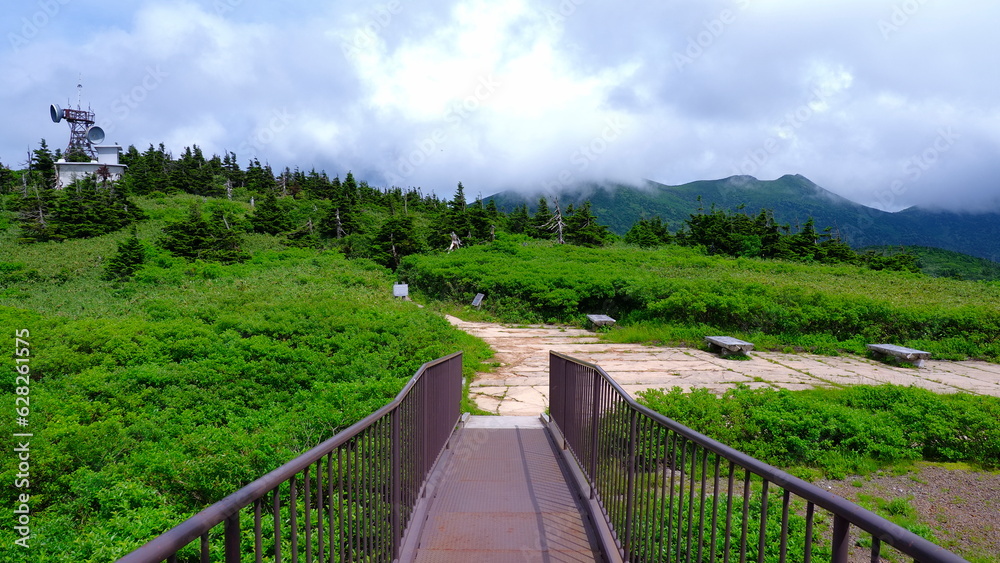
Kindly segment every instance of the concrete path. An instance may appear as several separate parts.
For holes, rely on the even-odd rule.
[[[895,367],[857,356],[832,357],[807,354],[787,354],[771,352],[752,352],[750,360],[728,360],[693,348],[674,348],[612,343],[599,340],[595,333],[583,329],[552,326],[533,326],[520,328],[489,323],[464,322],[454,317],[447,317],[452,324],[487,342],[497,352],[493,360],[501,364],[495,372],[479,374],[471,386],[470,395],[483,410],[503,415],[533,416],[543,413],[548,404],[548,351],[552,350],[599,365],[633,396],[640,391],[678,386],[686,390],[697,386],[722,391],[739,383],[754,387],[768,386],[795,389],[831,385],[892,383],[902,385],[914,385],[943,393],[960,391],[1000,396],[1000,365],[983,362],[927,361],[923,368]]]

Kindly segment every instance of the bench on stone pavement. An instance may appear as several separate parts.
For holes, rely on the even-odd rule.
[[[737,353],[747,355],[749,351],[753,350],[754,344],[728,336],[706,336],[705,339],[708,342],[710,350],[719,352],[721,356],[725,356],[731,353]]]
[[[930,358],[931,354],[928,352],[891,344],[868,344],[867,349],[871,351],[878,357],[892,356],[897,358],[902,361],[908,362],[913,364],[917,367],[923,367],[924,361]]]
[[[589,321],[595,328],[605,326],[612,326],[616,321],[615,319],[607,315],[588,314],[587,317]]]

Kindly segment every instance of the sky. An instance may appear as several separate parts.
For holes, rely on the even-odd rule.
[[[92,109],[109,142],[143,149],[162,142],[175,156],[196,144],[208,155],[233,151],[244,166],[254,157],[278,170],[288,167],[344,176],[347,171],[375,186],[417,187],[448,199],[461,181],[469,198],[505,190],[547,193],[585,181],[639,183],[646,179],[672,185],[744,174],[767,180],[795,173],[856,202],[891,211],[913,206],[977,212],[1000,211],[1000,37],[1000,3],[969,0],[676,0],[619,2],[588,0],[405,0],[323,2],[288,0],[25,0],[5,5],[0,50],[2,121],[0,163],[18,169],[43,137],[54,150],[69,143],[68,124],[50,121],[49,104]]]

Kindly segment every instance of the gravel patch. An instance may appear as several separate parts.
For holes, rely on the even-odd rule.
[[[904,475],[892,475],[883,471],[866,477],[852,477],[842,480],[818,480],[815,484],[847,499],[863,505],[874,497],[889,502],[901,498],[913,509],[911,519],[930,528],[936,543],[974,562],[1000,562],[1000,472],[987,472],[952,469],[930,464],[920,464]],[[868,549],[857,547],[852,549],[851,561],[868,561]],[[876,513],[888,517],[886,511],[875,509]]]

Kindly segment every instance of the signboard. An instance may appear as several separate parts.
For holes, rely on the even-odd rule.
[[[480,307],[484,297],[484,294],[480,293],[478,293],[474,298],[472,304],[475,307]]]
[[[393,296],[399,298],[403,298],[408,297],[408,284],[393,284]]]

